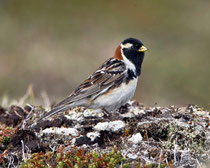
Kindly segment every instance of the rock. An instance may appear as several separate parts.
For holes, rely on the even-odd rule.
[[[128,139],[130,141],[135,144],[139,144],[142,140],[143,138],[140,133],[139,133],[132,135],[132,137]]]
[[[94,130],[99,131],[109,131],[110,130],[109,126],[109,122],[101,122],[99,123],[93,127]]]
[[[74,128],[59,128],[55,127],[53,128],[48,128],[43,130],[43,133],[46,134],[52,134],[50,133],[54,134],[63,135],[67,135],[78,136],[79,135],[78,131]]]
[[[84,110],[84,114],[83,112],[84,117],[88,118],[91,117],[99,117],[99,118],[104,116],[104,114],[102,110],[100,109],[88,109]]]
[[[31,155],[35,152],[43,152],[50,151],[56,155],[56,150],[63,145],[62,151],[70,151],[76,149],[82,149],[78,150],[90,153],[96,151],[102,155],[113,152],[114,145],[119,149],[117,153],[125,157],[124,160],[129,162],[131,167],[136,167],[136,165],[141,165],[141,167],[174,167],[204,167],[206,161],[210,159],[210,121],[209,111],[203,109],[193,105],[186,107],[178,107],[174,106],[166,107],[147,107],[136,102],[130,102],[119,109],[118,113],[113,117],[104,117],[101,110],[95,110],[80,108],[75,108],[63,113],[48,118],[48,119],[37,124],[36,121],[46,110],[41,107],[35,107],[34,105],[32,109],[23,109],[20,107],[11,108],[12,116],[8,115],[8,109],[0,108],[0,116],[6,121],[17,130],[12,137],[4,138],[11,134],[10,129],[2,125],[0,129],[1,134],[0,138],[4,140],[3,148],[0,149],[1,154],[6,149],[8,150],[7,163],[5,160],[5,168],[9,165],[10,156],[13,155],[17,162],[14,163],[17,168],[22,158],[22,150]],[[23,127],[20,126],[23,119],[26,125],[36,125],[35,129]],[[30,118],[25,119],[25,113],[29,113],[29,111],[33,111]],[[14,121],[16,115],[14,112],[18,112],[18,116],[23,116]],[[25,149],[23,147],[25,143]],[[0,162],[0,167],[2,166]]]
[[[72,120],[76,122],[80,123],[84,121],[84,117],[83,112],[79,111],[78,112],[78,108],[74,108],[76,109],[73,109],[69,111],[64,115],[68,120]],[[80,108],[79,109],[80,111]]]
[[[118,121],[105,122],[101,122],[94,126],[93,129],[97,131],[106,131],[117,132],[122,131],[125,127],[125,122],[120,120],[116,120]]]
[[[87,137],[91,139],[91,141],[93,141],[98,137],[100,137],[100,133],[98,132],[89,132],[88,134],[87,132]]]
[[[41,150],[40,140],[39,139],[33,131],[29,130],[19,130],[14,134],[13,134],[11,138],[10,143],[12,146],[11,150],[14,152],[14,151],[18,151],[25,150],[25,152],[31,151],[32,152],[39,152],[37,151]]]
[[[0,109],[0,122],[1,124],[5,124],[5,125],[14,127],[21,123],[26,117],[28,113],[27,111],[20,107],[15,105],[14,105],[10,108],[9,112],[3,108],[1,106]]]
[[[75,142],[75,145],[78,146],[85,145],[83,144],[91,145],[92,143],[90,138],[86,136],[82,136],[78,138],[77,138]]]
[[[138,157],[136,154],[129,153],[128,152],[127,157],[134,160],[135,159]]]

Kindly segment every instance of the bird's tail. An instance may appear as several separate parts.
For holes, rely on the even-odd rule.
[[[64,107],[59,106],[52,109],[52,110],[45,114],[41,116],[37,122],[38,123],[43,119],[47,117],[49,117],[57,113],[62,112],[71,108],[71,106],[62,106]]]

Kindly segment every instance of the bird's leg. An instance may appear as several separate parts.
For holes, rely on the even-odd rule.
[[[119,113],[119,109],[115,109],[114,111],[112,111],[111,115],[112,114],[110,118],[112,119],[110,120],[123,120],[123,116],[122,118],[120,111]]]
[[[108,118],[112,115],[104,108],[102,109],[105,117]]]
[[[123,120],[123,117],[119,115],[121,114],[116,110],[116,111],[109,112],[105,109],[104,108],[102,109],[104,114],[104,118],[106,118],[112,121],[117,120]]]

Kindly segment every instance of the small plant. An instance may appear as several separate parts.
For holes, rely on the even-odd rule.
[[[4,162],[4,158],[7,156],[8,152],[8,150],[5,150],[4,152],[0,154],[0,163],[3,163]]]
[[[42,153],[36,153],[32,154],[31,158],[21,163],[20,167],[23,168],[28,168],[37,167],[42,168],[49,167],[53,167],[56,165],[57,168],[69,168],[67,167],[74,168],[113,168],[117,165],[124,161],[124,159],[121,154],[117,149],[118,148],[113,148],[111,152],[109,153],[105,153],[101,154],[97,152],[93,151],[94,152],[85,152],[83,149],[74,147],[69,151],[65,152],[64,150],[64,146],[61,146],[54,155],[52,152]],[[125,163],[121,166],[124,168],[128,168],[130,164],[126,163]]]
[[[14,128],[8,127],[4,125],[1,125],[0,130],[0,145],[3,145],[1,144],[6,145],[9,143],[10,137],[14,134],[16,129]]]
[[[4,125],[0,125],[0,148],[5,151],[2,153],[0,153],[0,164],[2,164],[3,163],[4,165],[4,157],[5,159],[8,153],[7,145],[9,144],[10,138],[15,132],[16,129],[9,127],[8,127]]]
[[[47,158],[46,154],[45,154],[41,152],[39,153],[35,153],[31,155],[31,159],[29,159],[25,160],[25,162],[19,166],[22,168],[31,168],[35,167],[39,168],[43,168],[47,167],[47,164],[45,164],[45,161]]]

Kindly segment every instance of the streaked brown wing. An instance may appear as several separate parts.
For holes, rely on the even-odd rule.
[[[107,89],[111,87],[120,81],[121,81],[126,77],[125,74],[126,67],[124,63],[124,62],[121,61],[114,58],[110,58],[112,59],[107,60],[103,65],[77,88],[71,93],[69,97],[68,97],[56,105],[55,107],[64,106],[76,101],[86,98],[99,93],[105,89]]]

